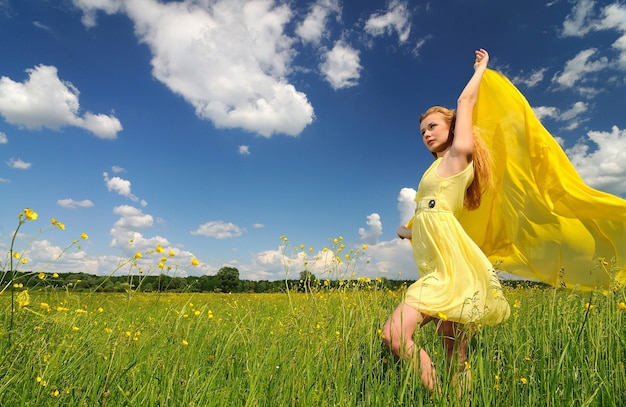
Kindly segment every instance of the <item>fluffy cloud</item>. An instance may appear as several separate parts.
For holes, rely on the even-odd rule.
[[[241,145],[238,147],[238,151],[240,155],[250,155],[250,153],[249,146],[245,145]]]
[[[345,44],[341,41],[337,41],[332,49],[325,54],[325,59],[321,66],[321,72],[325,75],[325,79],[329,82],[334,89],[338,89],[350,87],[357,85],[361,69],[359,53],[357,50]]]
[[[572,9],[572,11],[566,18],[563,24],[562,33],[563,36],[574,36],[581,37],[593,29],[593,24],[592,20],[594,4],[594,0],[580,0]]]
[[[131,182],[120,177],[109,177],[109,173],[105,172],[103,173],[104,181],[106,186],[109,191],[114,191],[120,195],[128,198],[134,202],[138,202],[139,201],[138,197],[134,195],[131,191]],[[144,201],[142,201],[142,206],[146,205]]]
[[[74,4],[84,12],[83,21],[86,26],[94,26],[96,12],[114,13],[123,12],[133,20],[138,38],[149,47],[152,53],[153,76],[193,106],[198,116],[210,120],[219,128],[239,128],[268,137],[277,133],[297,136],[313,119],[313,109],[306,96],[287,81],[294,52],[292,46],[293,40],[284,33],[284,26],[290,22],[292,14],[287,4],[274,6],[274,2],[263,0],[220,0],[208,2],[190,0],[164,3],[154,0],[74,0]]]
[[[76,201],[72,199],[68,198],[66,199],[61,199],[57,201],[57,204],[62,207],[65,208],[69,209],[73,209],[81,207],[82,208],[86,208],[94,206],[93,202],[89,200]]]
[[[536,70],[535,70],[524,76],[520,75],[511,79],[511,81],[517,85],[524,85],[527,87],[531,88],[535,86],[543,80],[547,68],[541,68]]]
[[[191,235],[201,235],[218,239],[223,239],[237,237],[241,235],[246,232],[246,228],[242,228],[232,223],[228,223],[221,221],[213,221],[202,224],[195,231],[191,231]]]
[[[10,168],[24,170],[29,169],[32,165],[32,163],[26,162],[21,159],[17,158],[10,158],[10,159],[6,161],[6,163]]]
[[[416,205],[414,200],[416,193],[416,189],[406,187],[401,189],[397,198],[398,203],[397,206],[399,212],[400,218],[400,224],[403,225],[407,223],[414,216]]]
[[[141,249],[145,249],[149,247],[155,247],[157,243],[165,246],[169,245],[166,239],[157,237],[152,239],[147,239],[138,231],[152,227],[154,223],[154,219],[151,215],[143,213],[142,210],[129,205],[121,205],[114,208],[113,212],[120,217],[114,224],[109,233],[113,239],[111,243],[111,247],[123,248],[127,247],[132,240],[133,244]]]
[[[319,0],[314,4],[312,5],[310,11],[304,20],[296,27],[296,34],[300,37],[303,42],[318,44],[325,32],[326,24],[329,15],[340,12],[340,8],[338,0]]]
[[[540,106],[532,109],[540,121],[546,118],[550,118],[556,120],[556,121],[567,122],[566,130],[573,130],[579,127],[579,125],[585,120],[580,116],[587,111],[588,107],[587,103],[580,101],[573,103],[572,108],[562,111],[556,107]]]
[[[397,0],[393,0],[389,2],[388,7],[385,13],[372,14],[367,21],[364,28],[366,32],[372,35],[377,36],[396,32],[401,43],[407,41],[410,35],[411,27],[409,20],[410,13],[408,11],[407,3]]]
[[[0,78],[0,113],[9,123],[19,125],[31,129],[46,127],[57,130],[65,126],[73,126],[85,129],[98,137],[106,139],[115,139],[118,132],[123,129],[117,117],[87,112],[80,116],[79,93],[77,88],[67,81],[63,81],[58,77],[56,68],[52,66],[40,65],[28,70],[29,78],[23,83],[16,82],[7,77]]]
[[[361,241],[370,245],[378,243],[378,239],[382,234],[382,224],[381,220],[380,215],[376,213],[372,213],[367,217],[367,221],[368,229],[363,228],[359,228],[358,232],[360,236]]]
[[[573,58],[571,60],[567,61],[563,71],[554,75],[552,81],[556,83],[563,88],[571,88],[580,82],[584,82],[589,74],[603,70],[609,66],[609,60],[605,57],[600,57],[595,60],[591,60],[591,57],[595,55],[598,51],[592,48],[590,49],[582,50]]]
[[[568,156],[585,182],[595,188],[622,196],[626,194],[626,130],[620,130],[617,126],[613,126],[610,132],[592,131],[587,132],[588,139],[579,141],[574,147],[566,150]],[[592,151],[587,143],[590,139],[597,147]]]
[[[600,10],[598,18],[596,17],[595,6],[595,2],[591,0],[580,0],[575,5],[571,14],[568,15],[563,25],[562,35],[567,36],[582,37],[590,32],[597,31],[616,31],[619,36],[612,44],[612,48],[618,52],[617,66],[626,71],[626,6],[617,2],[605,6]]]
[[[7,144],[8,142],[8,138],[4,132],[0,132],[0,144]]]

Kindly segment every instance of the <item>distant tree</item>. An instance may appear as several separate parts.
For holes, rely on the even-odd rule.
[[[224,292],[236,292],[240,284],[239,273],[238,268],[228,267],[222,267],[216,275],[218,282],[218,287]]]
[[[312,287],[313,287],[316,280],[316,276],[308,270],[303,270],[305,271],[301,271],[299,275],[300,279],[299,289],[302,291],[306,292],[310,292]]]

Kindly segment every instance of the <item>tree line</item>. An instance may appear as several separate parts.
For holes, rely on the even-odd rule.
[[[64,273],[4,272],[0,280],[0,292],[11,285],[32,290],[49,288],[76,291],[107,292],[127,292],[131,290],[139,292],[203,292],[246,293],[270,293],[285,292],[286,290],[304,292],[322,289],[382,289],[397,290],[410,284],[415,280],[392,280],[385,278],[370,279],[361,277],[353,280],[327,280],[319,279],[313,274],[307,271],[300,272],[298,279],[276,280],[250,280],[240,279],[238,268],[230,267],[223,267],[214,275],[177,277],[165,274],[153,275],[143,275],[103,276],[85,273]],[[505,285],[514,286],[520,284],[534,284],[529,282],[505,281]]]

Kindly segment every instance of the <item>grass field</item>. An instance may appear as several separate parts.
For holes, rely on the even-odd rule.
[[[17,307],[11,323],[9,290],[0,295],[0,392],[3,406],[381,406],[466,405],[456,401],[451,390],[445,387],[443,399],[434,399],[423,389],[407,364],[395,361],[381,345],[380,330],[385,319],[401,298],[402,292],[388,292],[366,285],[356,290],[323,290],[307,294],[233,294],[79,293],[44,289],[28,293],[16,288]],[[626,406],[626,317],[624,291],[608,295],[580,293],[569,290],[518,288],[505,290],[513,311],[510,320],[496,327],[485,327],[471,340],[472,406]],[[445,362],[432,324],[421,331],[417,341],[428,349],[441,373]]]

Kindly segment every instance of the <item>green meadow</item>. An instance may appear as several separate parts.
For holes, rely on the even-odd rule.
[[[496,327],[481,327],[471,334],[469,368],[472,378],[469,390],[460,397],[446,376],[444,356],[433,323],[418,331],[416,341],[430,353],[443,387],[438,395],[427,393],[409,363],[395,360],[381,342],[381,326],[403,297],[404,287],[390,289],[382,280],[359,277],[358,259],[368,247],[347,250],[341,238],[331,239],[322,272],[324,280],[313,280],[311,271],[299,272],[304,280],[292,287],[287,280],[296,264],[312,264],[321,260],[312,248],[292,247],[284,235],[285,285],[280,293],[191,293],[192,284],[178,292],[141,292],[145,277],[137,262],[145,256],[156,256],[154,271],[169,272],[165,249],[161,247],[123,259],[111,274],[127,272],[126,292],[98,292],[108,281],[86,291],[77,290],[78,281],[58,283],[62,276],[55,273],[17,271],[28,265],[28,246],[16,251],[16,236],[25,222],[38,219],[36,213],[28,208],[21,215],[0,274],[0,404],[4,406],[271,406],[508,406],[626,406],[626,290],[623,284],[624,270],[617,270],[614,289],[604,294],[526,284],[505,285],[505,293],[511,305],[511,318]],[[65,254],[89,237],[85,233],[66,248]],[[63,229],[65,225],[53,219],[51,228]],[[602,267],[616,268],[600,258]]]
[[[395,361],[381,344],[380,327],[403,293],[378,289],[374,282],[363,282],[348,289],[321,289],[312,293],[248,294],[164,293],[75,293],[65,290],[36,290],[28,294],[16,288],[15,297],[18,301],[10,330],[11,294],[5,290],[0,299],[3,312],[0,318],[0,392],[3,406],[373,406],[468,405],[466,396],[458,400],[446,382],[443,357],[433,324],[420,331],[418,341],[431,352],[444,385],[442,396],[434,397],[425,391],[407,363]],[[626,315],[623,291],[607,295],[531,287],[507,288],[506,293],[513,309],[509,321],[496,327],[484,327],[471,338],[472,406],[626,406]]]

